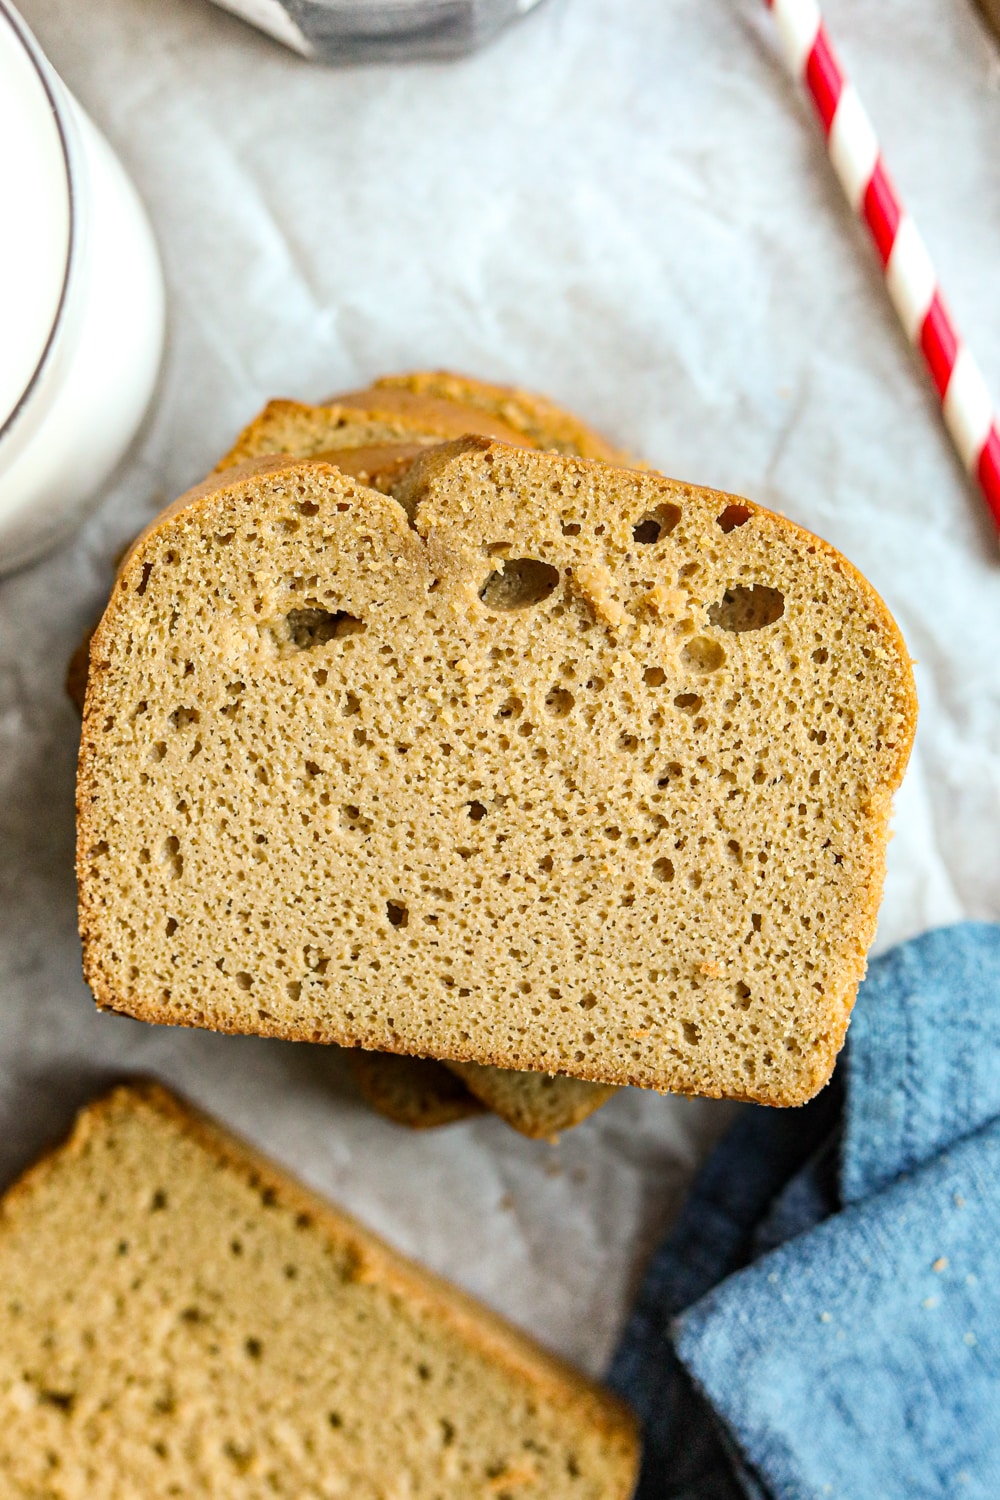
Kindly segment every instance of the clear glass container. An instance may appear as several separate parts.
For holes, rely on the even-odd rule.
[[[67,536],[83,518],[135,435],[151,396],[160,364],[164,333],[164,287],[155,241],[140,200],[111,148],[53,70],[20,16],[6,0],[0,0],[0,196],[5,207],[5,225],[0,245],[0,569],[4,573],[29,562]]]

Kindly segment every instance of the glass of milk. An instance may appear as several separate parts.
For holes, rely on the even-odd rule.
[[[0,574],[28,563],[68,535],[100,497],[101,487],[124,455],[148,405],[160,364],[164,331],[164,283],[153,236],[139,198],[109,146],[52,69],[18,13],[4,0],[0,0],[0,200],[5,212],[0,239]]]

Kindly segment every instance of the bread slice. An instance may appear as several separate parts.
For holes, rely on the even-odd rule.
[[[284,453],[305,457],[354,449],[377,449],[409,444],[424,446],[470,434],[487,436],[516,445],[545,449],[627,465],[631,460],[571,413],[542,397],[521,390],[442,372],[414,372],[378,379],[370,388],[337,396],[319,405],[274,399],[241,433],[217,467],[216,472],[271,454]]]
[[[475,1098],[520,1133],[531,1138],[553,1140],[564,1131],[574,1127],[588,1118],[618,1091],[615,1087],[562,1076],[535,1072],[509,1070],[475,1063],[449,1062],[444,1065],[460,1079]]]
[[[631,462],[627,456],[575,416],[544,397],[514,387],[484,382],[466,376],[440,371],[436,372],[414,372],[382,377],[366,390],[333,400],[374,401],[390,392],[398,392],[405,402],[400,409],[414,411],[414,401],[453,402],[467,409],[479,410],[501,421],[535,447],[628,466]]]
[[[831,1073],[875,927],[891,801],[913,740],[915,701],[907,651],[881,599],[832,547],[752,503],[651,475],[469,439],[431,451],[410,469],[402,506],[321,463],[283,464],[208,484],[154,526],[128,558],[93,643],[80,761],[78,869],[85,970],[99,1004],[151,1020],[342,1043],[615,1083],[791,1104],[810,1098]]]
[[[463,1294],[399,1256],[357,1223],[313,1197],[267,1162],[156,1086],[122,1087],[81,1114],[71,1139],[9,1191],[0,1207],[0,1464],[4,1496],[219,1496],[350,1496],[352,1500],[419,1494],[447,1499],[625,1500],[632,1493],[636,1464],[635,1426],[621,1405]]]
[[[453,1124],[488,1111],[528,1138],[554,1140],[563,1132],[583,1122],[617,1092],[615,1088],[565,1077],[501,1069],[472,1063],[442,1062],[430,1059],[352,1048],[346,1054],[364,1100],[374,1109],[397,1124],[420,1130]]]
[[[372,393],[358,393],[330,404],[314,405],[286,400],[272,400],[241,433],[214,471],[218,473],[252,460],[282,453],[302,457],[338,454],[341,450],[382,448],[403,445],[429,446],[467,434],[495,437],[516,444],[534,446],[529,438],[484,412],[454,403],[407,397],[398,392]]]
[[[376,1111],[397,1124],[420,1130],[446,1126],[486,1113],[486,1107],[445,1064],[432,1060],[354,1048],[345,1053],[363,1099]]]

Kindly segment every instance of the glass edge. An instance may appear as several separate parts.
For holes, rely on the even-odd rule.
[[[49,362],[65,311],[78,242],[78,217],[72,156],[69,133],[61,104],[52,87],[47,59],[20,14],[5,0],[0,0],[0,23],[7,23],[16,39],[20,42],[40,82],[50,106],[58,134],[65,172],[68,213],[68,229],[66,259],[59,297],[47,339],[34,369],[17,401],[0,424],[0,446],[4,442],[19,419],[38,385]]]

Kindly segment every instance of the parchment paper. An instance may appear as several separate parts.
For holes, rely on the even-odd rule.
[[[313,67],[200,0],[21,0],[25,14],[67,81],[116,145],[147,201],[161,244],[170,290],[170,345],[154,413],[98,512],[72,544],[0,586],[0,1172],[5,1182],[65,1127],[77,1103],[108,1077],[149,1070],[179,1087],[399,1245],[460,1282],[592,1372],[603,1368],[643,1261],[729,1107],[626,1092],[556,1147],[526,1142],[492,1119],[415,1137],[366,1111],[335,1050],[163,1029],[97,1015],[80,978],[72,868],[75,717],[61,690],[66,658],[108,589],[111,556],[161,504],[200,478],[269,395],[317,397],[396,369],[444,366],[532,385],[570,406],[669,473],[750,494],[832,539],[886,595],[917,659],[922,718],[912,770],[899,800],[879,946],[963,915],[1000,917],[1000,551],[949,450],[923,377],[898,334],[869,251],[842,205],[811,120],[780,68],[760,0],[550,0],[478,57],[456,64],[335,72]],[[993,389],[1000,389],[1000,97],[996,51],[968,0],[830,0],[828,16]]]

